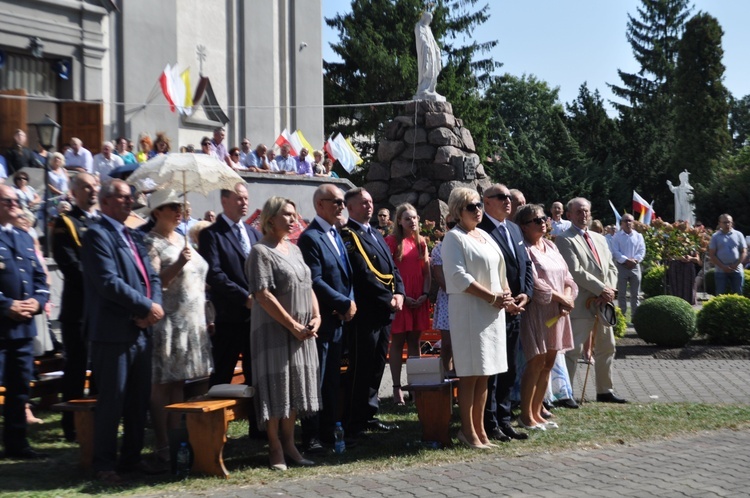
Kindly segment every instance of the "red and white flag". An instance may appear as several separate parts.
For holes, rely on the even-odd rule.
[[[176,111],[177,93],[175,86],[171,68],[169,64],[167,64],[163,72],[160,76],[159,81],[163,94],[170,105],[170,109],[173,113]]]
[[[275,142],[275,146],[281,147],[286,144],[291,148],[290,153],[293,157],[298,155],[298,151],[295,147],[293,143],[292,139],[286,128],[285,128],[278,137]]]

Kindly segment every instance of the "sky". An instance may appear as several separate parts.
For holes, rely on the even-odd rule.
[[[516,76],[533,75],[559,90],[560,102],[570,103],[577,97],[580,86],[586,81],[590,90],[598,89],[611,115],[615,114],[609,101],[616,100],[606,83],[621,85],[617,70],[636,73],[639,68],[626,37],[628,14],[638,18],[637,8],[643,4],[638,0],[480,0],[477,5],[490,4],[490,19],[473,33],[474,38],[481,42],[495,39],[499,42],[491,54],[494,60],[504,63],[497,74],[509,73]],[[707,12],[718,20],[724,31],[723,40],[725,75],[724,84],[735,97],[740,98],[750,94],[750,65],[746,56],[750,45],[750,2],[743,0],[693,0],[693,13]],[[323,18],[351,11],[351,0],[323,0]],[[330,47],[330,43],[338,41],[338,34],[323,23],[323,60],[337,60]]]

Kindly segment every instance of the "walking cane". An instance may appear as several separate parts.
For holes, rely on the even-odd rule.
[[[590,332],[589,343],[590,341],[590,348],[592,352],[592,357],[588,358],[587,367],[584,379],[583,387],[581,393],[580,404],[585,404],[585,391],[592,361],[595,344],[595,332],[598,328],[599,322],[599,315],[598,311],[595,315],[595,320],[593,328]],[[594,299],[590,298],[587,302],[587,308],[592,303]]]

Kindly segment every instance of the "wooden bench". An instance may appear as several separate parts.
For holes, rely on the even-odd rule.
[[[96,405],[96,398],[73,400],[56,404],[51,407],[54,411],[69,412],[74,412],[74,421],[77,441],[80,449],[80,465],[85,470],[89,470],[92,464],[93,454],[94,426],[94,412]]]
[[[453,388],[458,379],[448,379],[441,383],[426,385],[407,385],[402,388],[411,392],[414,398],[422,428],[422,440],[426,442],[437,442],[444,446],[451,445],[450,427],[453,405]]]
[[[56,355],[47,357],[38,357],[34,359],[34,366],[39,376],[39,380],[34,380],[30,382],[30,399],[34,399],[39,398],[38,406],[41,408],[47,408],[59,401],[59,396],[62,390],[62,375],[48,375],[54,372],[58,372],[62,370],[64,366],[64,357]],[[0,405],[4,404],[5,387],[0,386]]]
[[[252,408],[252,398],[221,399],[202,397],[187,402],[174,404],[167,406],[167,411],[185,414],[189,440],[193,449],[194,457],[192,471],[212,475],[228,478],[229,474],[223,462],[223,449],[227,440],[226,436],[229,422],[234,420],[247,419]]]

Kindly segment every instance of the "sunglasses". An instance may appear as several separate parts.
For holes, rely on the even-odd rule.
[[[345,205],[345,201],[342,199],[329,199],[325,198],[327,199],[320,199],[322,200],[331,202],[337,206],[343,206]]]
[[[482,202],[478,202],[476,203],[472,203],[465,206],[465,209],[469,212],[473,213],[477,211],[478,210],[482,210],[483,208],[483,204]]]
[[[501,201],[510,200],[512,199],[512,196],[508,194],[500,193],[496,194],[487,196],[489,198],[495,198]]]
[[[18,177],[17,180],[22,181],[29,181],[29,178],[25,177]]]
[[[525,225],[532,223],[532,222],[538,224],[536,225],[540,225],[545,224],[549,217],[545,216],[540,216],[542,217],[537,217],[526,221],[522,223]]]
[[[169,203],[171,204],[166,204],[159,207],[161,208],[165,208],[169,209],[173,211],[177,211],[181,210],[182,206],[181,204],[175,203]]]
[[[7,206],[14,206],[12,205],[20,206],[20,203],[18,199],[6,198],[0,198],[0,202],[1,202]]]

